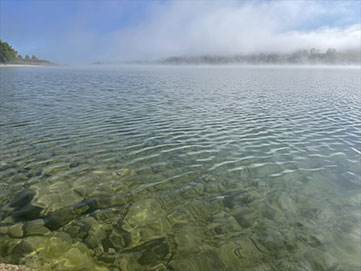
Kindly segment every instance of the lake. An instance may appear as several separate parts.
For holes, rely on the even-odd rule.
[[[39,270],[129,270],[172,270],[176,271],[211,270],[360,270],[361,264],[361,76],[360,67],[336,67],[188,66],[94,66],[87,67],[2,67],[0,71],[0,262],[26,265]]]

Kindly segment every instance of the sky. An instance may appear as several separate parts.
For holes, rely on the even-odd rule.
[[[261,0],[246,1],[238,0],[150,0],[146,1],[134,0],[0,0],[0,39],[9,43],[22,55],[30,54],[59,63],[90,63],[96,61],[152,60],[173,56],[181,56],[215,54],[220,55],[249,54],[263,52],[290,52],[300,49],[318,48],[322,51],[331,48],[344,50],[361,48],[361,0],[336,0],[330,1],[318,0],[283,0],[279,1]]]

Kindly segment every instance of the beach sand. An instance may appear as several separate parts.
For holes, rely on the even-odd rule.
[[[44,65],[34,65],[28,64],[30,65],[24,64],[0,64],[0,67],[44,67]]]

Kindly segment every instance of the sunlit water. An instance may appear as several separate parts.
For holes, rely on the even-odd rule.
[[[169,270],[180,271],[205,270],[360,270],[361,264],[361,81],[360,68],[210,67],[99,67],[77,68],[0,68],[0,262],[22,264],[41,270]]]

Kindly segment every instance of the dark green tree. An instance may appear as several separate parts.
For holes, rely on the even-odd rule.
[[[7,63],[12,61],[16,59],[17,55],[17,51],[12,48],[7,42],[4,42],[0,40],[0,63]]]

